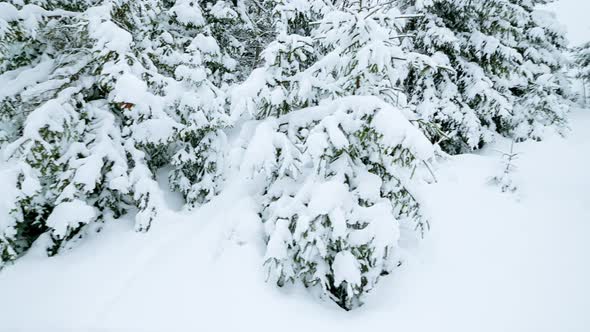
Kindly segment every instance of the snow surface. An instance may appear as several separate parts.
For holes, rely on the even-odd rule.
[[[421,193],[429,203],[425,207],[433,228],[424,241],[408,243],[404,249],[405,263],[390,276],[383,278],[366,305],[352,312],[345,312],[332,303],[318,301],[303,289],[295,287],[280,289],[264,282],[262,228],[254,204],[241,181],[232,181],[221,196],[194,212],[169,210],[162,212],[148,233],[135,233],[131,219],[109,223],[101,233],[89,237],[73,250],[47,259],[39,248],[34,248],[15,264],[0,272],[0,330],[53,331],[88,328],[152,331],[310,331],[358,331],[535,331],[590,331],[590,282],[590,174],[590,110],[578,110],[572,116],[573,132],[565,139],[555,136],[544,141],[517,144],[515,150],[520,153],[514,177],[519,186],[517,194],[506,194],[488,181],[498,166],[500,155],[493,148],[504,151],[510,149],[509,142],[503,141],[477,155],[459,155],[435,166],[439,184],[425,185]],[[0,178],[3,184],[10,183],[11,171],[1,171]]]

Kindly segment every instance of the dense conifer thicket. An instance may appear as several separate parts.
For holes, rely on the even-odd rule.
[[[566,57],[567,43],[562,29],[550,13],[534,9],[539,5],[551,2],[544,0],[499,0],[477,1],[447,0],[399,0],[400,7],[409,13],[423,15],[422,19],[413,20],[407,29],[415,32],[416,37],[408,40],[409,48],[434,57],[442,64],[443,70],[413,70],[406,81],[405,91],[409,94],[411,107],[424,122],[436,124],[442,130],[441,145],[445,150],[452,153],[469,151],[491,141],[496,133],[522,140],[529,138],[541,139],[547,127],[562,128],[566,126],[570,92],[565,70],[568,64]]]
[[[74,0],[11,0],[0,3],[0,141],[4,155],[18,174],[10,221],[0,225],[0,267],[25,254],[35,241],[41,241],[51,256],[73,246],[90,232],[100,231],[101,225],[125,215],[134,216],[136,231],[147,231],[165,205],[161,177],[168,177],[169,189],[182,194],[189,209],[206,203],[221,192],[231,170],[237,169],[257,184],[256,196],[268,246],[265,261],[269,279],[280,286],[300,282],[347,309],[357,308],[382,276],[391,272],[399,262],[398,240],[408,228],[422,234],[429,228],[415,190],[420,183],[433,180],[428,167],[438,153],[464,153],[481,147],[499,134],[518,140],[542,139],[546,130],[566,128],[570,93],[566,75],[566,39],[552,14],[535,9],[548,0],[232,0]],[[228,157],[228,151],[237,144],[242,153],[238,161]],[[581,66],[588,67],[587,49],[579,59]]]

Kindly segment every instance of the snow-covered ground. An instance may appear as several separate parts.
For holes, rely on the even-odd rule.
[[[424,241],[406,247],[406,262],[392,275],[384,278],[365,306],[346,313],[331,303],[319,301],[300,288],[278,289],[266,283],[262,263],[265,248],[261,240],[261,227],[252,202],[237,182],[211,203],[192,213],[174,212],[176,201],[170,198],[170,209],[147,234],[134,233],[132,222],[109,223],[102,232],[83,241],[78,248],[48,259],[40,250],[33,249],[14,265],[0,272],[0,330],[53,331],[105,328],[153,331],[442,331],[590,331],[590,149],[590,110],[577,110],[572,116],[572,131],[566,139],[555,136],[540,143],[530,142],[515,145],[520,153],[514,178],[519,187],[517,194],[504,194],[487,182],[498,166],[499,154],[490,148],[477,155],[461,155],[440,163],[435,170],[439,183],[423,187],[433,228]],[[0,171],[0,182],[8,188],[10,170]],[[499,150],[509,150],[509,143],[503,142],[494,147]]]

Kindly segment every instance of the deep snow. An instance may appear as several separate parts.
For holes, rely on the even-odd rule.
[[[261,242],[261,226],[246,188],[236,181],[219,197],[199,210],[191,213],[174,211],[178,202],[169,198],[170,211],[164,214],[147,234],[134,233],[132,221],[110,222],[102,232],[85,240],[77,248],[53,258],[46,258],[40,250],[33,249],[14,265],[0,272],[0,330],[18,328],[28,331],[60,331],[66,328],[133,328],[149,331],[199,330],[204,331],[378,331],[386,330],[411,331],[586,331],[590,330],[590,184],[590,110],[577,110],[572,116],[572,131],[566,139],[554,136],[544,141],[516,144],[516,150],[520,153],[514,180],[520,186],[517,194],[506,194],[488,183],[489,177],[496,174],[500,157],[494,149],[509,150],[509,143],[504,141],[478,154],[456,156],[435,166],[439,184],[425,185],[422,191],[429,203],[426,209],[431,218],[432,229],[423,241],[406,243],[404,264],[392,275],[384,278],[365,306],[352,312],[345,312],[331,303],[318,300],[300,288],[278,289],[266,283],[262,265],[264,246]],[[7,187],[11,177],[9,166],[3,165],[0,182]],[[0,205],[0,214],[7,211]]]

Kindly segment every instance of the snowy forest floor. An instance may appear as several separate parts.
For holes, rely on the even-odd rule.
[[[520,187],[516,194],[505,194],[487,182],[497,171],[500,155],[495,149],[509,151],[509,142],[503,141],[477,154],[460,155],[439,163],[434,170],[440,183],[427,186],[422,194],[426,195],[432,228],[423,241],[405,248],[406,261],[393,275],[384,278],[365,306],[352,312],[344,312],[333,304],[316,300],[302,288],[278,289],[266,283],[262,263],[264,248],[259,231],[261,226],[246,189],[235,183],[212,202],[194,212],[175,212],[178,204],[171,197],[169,210],[147,234],[134,233],[132,221],[108,223],[103,231],[86,239],[75,249],[52,258],[45,257],[41,250],[34,248],[15,264],[0,272],[0,330],[52,331],[106,328],[148,331],[378,331],[590,331],[590,156],[590,110],[577,110],[572,115],[572,131],[566,139],[556,136],[541,142],[518,143],[515,150],[520,153],[514,178]],[[5,167],[0,173],[0,184],[10,183],[10,170]]]

